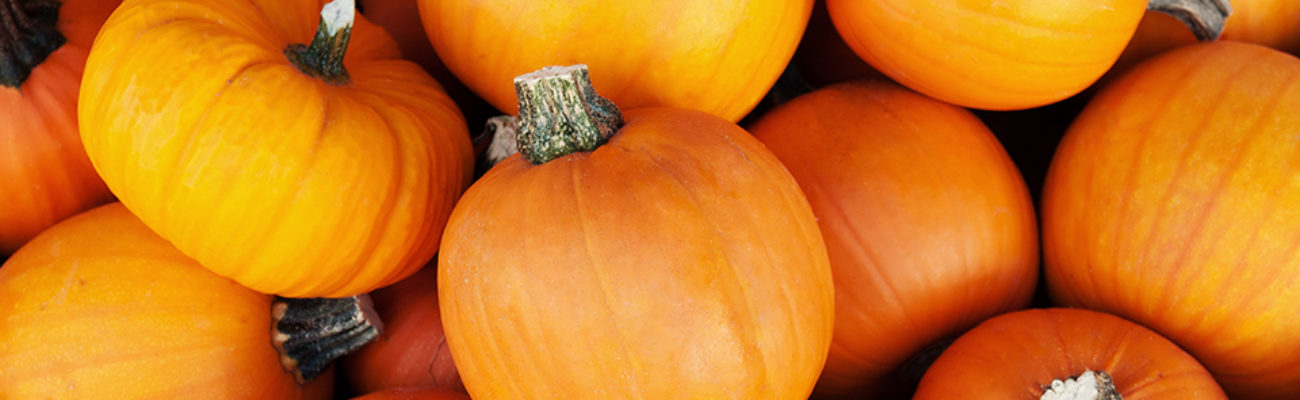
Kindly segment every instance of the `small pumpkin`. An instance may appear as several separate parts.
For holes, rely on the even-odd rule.
[[[512,115],[518,112],[514,90],[510,83],[514,77],[551,65],[584,64],[590,66],[593,83],[611,100],[623,107],[669,106],[704,111],[736,122],[746,115],[762,98],[788,64],[807,23],[813,0],[759,0],[739,2],[718,2],[643,0],[558,0],[554,1],[512,0],[487,2],[468,0],[419,0],[422,19],[429,39],[441,59],[460,80],[498,109]]]
[[[355,14],[351,0],[337,0],[324,9],[318,0],[262,0],[238,2],[127,0],[106,23],[89,57],[79,109],[84,144],[95,167],[114,194],[146,224],[186,254],[217,273],[258,291],[292,297],[342,297],[367,292],[409,276],[431,259],[450,209],[469,181],[473,163],[467,128],[457,108],[431,77],[412,62],[404,61],[389,35]]]
[[[953,342],[927,371],[914,398],[918,400],[944,399],[1035,400],[1073,399],[1088,400],[1117,399],[1133,400],[1146,399],[1228,399],[1213,378],[1197,360],[1167,339],[1146,328],[1112,315],[1086,310],[1054,308],[1027,310],[1001,315],[983,322]]]
[[[519,152],[496,165],[468,190],[451,216],[438,259],[438,294],[448,344],[469,394],[474,399],[681,398],[806,399],[825,360],[833,324],[833,288],[825,247],[808,202],[779,160],[736,124],[703,112],[664,107],[621,110],[594,92],[584,66],[545,69],[516,79],[521,111],[518,136]]]
[[[1052,297],[1064,305],[1100,310],[1140,323],[1177,343],[1203,363],[1233,399],[1290,399],[1300,392],[1300,320],[1293,315],[1300,306],[1300,199],[1300,127],[1300,59],[1267,47],[1230,41],[1182,47],[1146,61],[1102,89],[1076,120],[1059,147],[1048,174],[1043,199],[1043,235],[1046,280]]]
[[[438,388],[394,388],[368,394],[366,395],[354,398],[353,400],[470,400],[470,398],[464,394],[456,391]]]
[[[140,222],[117,202],[76,215],[48,229],[19,250],[0,270],[0,386],[3,397],[16,399],[61,398],[330,399],[333,374],[328,373],[304,387],[282,368],[276,349],[272,346],[271,298],[214,274],[182,254]]]
[[[383,324],[383,332],[373,341],[343,359],[343,368],[352,389],[358,393],[369,393],[391,388],[406,387],[437,387],[461,392],[465,391],[446,343],[437,296],[436,266],[431,264],[398,283],[371,293],[374,308]]]
[[[61,2],[45,2],[18,0],[0,0],[0,178],[0,254],[0,260],[46,228],[63,219],[112,200],[112,195],[93,169],[80,141],[76,112],[78,91],[89,48],[99,27],[121,0],[69,0]]]
[[[1049,1],[921,0],[827,0],[828,11],[839,33],[861,58],[895,81],[924,94],[959,106],[992,110],[1027,109],[1060,101],[1087,88],[1112,66],[1133,35],[1146,7],[1177,13],[1206,40],[1217,37],[1228,8],[1226,0],[1080,0]]]
[[[864,80],[828,86],[795,99],[769,112],[750,129],[784,164],[806,193],[827,245],[836,289],[836,320],[830,354],[817,385],[817,398],[880,396],[888,390],[909,392],[924,370],[910,371],[927,361],[916,356],[992,316],[1028,306],[1037,283],[1038,243],[1033,203],[1017,169],[992,133],[969,111],[918,94],[886,80]]]

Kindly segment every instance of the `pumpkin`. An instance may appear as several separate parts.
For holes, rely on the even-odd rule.
[[[928,96],[965,107],[993,110],[1026,109],[1053,103],[1083,91],[1111,67],[1133,35],[1148,3],[1144,0],[987,1],[983,0],[827,0],[828,12],[844,40],[863,59],[890,78]],[[1149,7],[1179,13],[1206,39],[1216,38],[1228,8],[1224,0],[1152,0]]]
[[[1225,39],[1259,44],[1275,48],[1293,54],[1300,55],[1300,23],[1300,2],[1289,0],[1231,0],[1232,14],[1227,18],[1221,38]],[[1116,63],[1115,70],[1108,73],[1113,75],[1126,70],[1141,61],[1174,48],[1196,43],[1196,38],[1175,18],[1165,14],[1149,11],[1144,15],[1133,38]]]
[[[1046,400],[1051,399],[1228,399],[1208,371],[1191,356],[1167,339],[1146,328],[1112,315],[1086,310],[1055,308],[1026,310],[998,316],[983,322],[959,338],[943,352],[925,375],[915,396],[915,400],[950,399]],[[1103,395],[1070,397],[1091,390]],[[1105,397],[1116,394],[1122,397]]]
[[[829,86],[792,100],[765,115],[749,129],[782,161],[807,195],[827,246],[836,290],[836,315],[833,341],[815,393],[819,398],[880,396],[884,390],[911,389],[890,386],[921,377],[910,360],[925,362],[914,356],[994,315],[1028,306],[1037,283],[1038,245],[1033,203],[1015,166],[991,132],[971,112],[912,92],[889,81],[863,80]]]
[[[332,389],[332,375],[326,374],[305,388],[280,366],[279,355],[271,345],[271,298],[208,271],[155,234],[117,202],[76,215],[48,229],[19,250],[0,270],[0,380],[0,394],[15,399],[56,398],[329,399]]]
[[[351,0],[338,0],[323,10],[317,0],[263,0],[243,2],[128,0],[108,19],[89,57],[79,109],[84,145],[95,167],[114,194],[150,228],[211,270],[258,291],[290,297],[346,297],[389,285],[413,273],[432,258],[451,207],[469,182],[473,162],[467,130],[460,112],[432,78],[413,63],[399,59],[398,49],[384,31],[355,16]]]
[[[344,369],[351,388],[359,393],[368,393],[390,388],[407,387],[439,387],[462,392],[465,390],[447,347],[437,299],[435,265],[431,264],[398,283],[371,293],[371,297],[384,329],[377,339],[344,358]]]
[[[464,394],[459,392],[446,389],[436,388],[395,388],[372,393],[362,396],[354,398],[354,400],[468,400],[471,399]]]
[[[601,0],[565,0],[555,1],[511,0],[488,2],[468,0],[419,0],[421,16],[429,39],[441,59],[462,82],[498,109],[512,115],[518,112],[514,90],[510,83],[514,77],[546,66],[582,63],[590,66],[593,82],[606,96],[622,107],[668,106],[703,111],[737,122],[762,98],[788,64],[807,23],[813,0],[757,0],[744,2],[632,0],[613,2]]]
[[[1100,91],[1067,132],[1051,165],[1044,191],[1042,216],[1046,279],[1052,297],[1061,304],[1099,310],[1133,320],[1172,340],[1203,363],[1233,399],[1293,398],[1300,390],[1300,319],[1293,317],[1300,301],[1300,188],[1298,155],[1300,149],[1300,59],[1260,45],[1223,41],[1212,44],[1185,47],[1144,62]]]
[[[76,114],[77,94],[88,50],[100,26],[120,1],[114,0],[70,0],[62,2],[43,2],[12,0],[0,0],[0,178],[0,245],[0,259],[13,252],[41,231],[58,221],[112,200],[112,196],[91,166],[80,141]]]
[[[438,295],[448,344],[469,395],[474,399],[675,398],[806,399],[826,358],[833,324],[833,288],[825,247],[808,203],[791,176],[764,146],[735,124],[703,112],[669,107],[634,108],[621,113],[615,104],[595,94],[583,66],[544,69],[515,79],[520,99],[518,142],[520,152],[495,165],[467,191],[449,221],[438,259]]]

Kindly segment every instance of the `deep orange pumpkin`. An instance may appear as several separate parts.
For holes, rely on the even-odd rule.
[[[73,0],[41,3],[32,1],[0,0],[0,134],[0,259],[14,251],[41,231],[63,219],[111,200],[112,196],[93,169],[80,141],[76,115],[77,95],[88,51],[96,33],[120,0]],[[20,48],[35,59],[23,61],[18,53]]]
[[[451,390],[435,388],[396,388],[377,392],[354,398],[353,400],[471,400],[465,394]]]
[[[1288,0],[1231,0],[1232,13],[1228,18],[1221,38],[1264,45],[1300,56],[1300,21],[1300,1]],[[1133,38],[1116,63],[1115,70],[1125,71],[1143,60],[1172,49],[1196,43],[1196,39],[1181,22],[1170,16],[1156,12],[1146,12]]]
[[[461,392],[465,390],[446,344],[437,297],[436,267],[432,264],[398,283],[371,293],[374,307],[384,325],[381,335],[374,341],[343,359],[345,372],[352,389],[359,393],[368,393],[390,388],[407,387],[437,387]]]
[[[1052,296],[1063,304],[1102,310],[1146,325],[1186,349],[1207,367],[1233,399],[1293,398],[1300,390],[1300,300],[1300,157],[1300,59],[1263,46],[1221,40],[1215,44],[1187,46],[1143,63],[1102,90],[1077,119],[1058,149],[1046,182],[1043,201],[1045,272]]]
[[[1089,371],[1107,373],[1113,380],[1114,388],[1124,400],[1227,399],[1222,390],[1202,365],[1172,342],[1148,329],[1112,315],[1078,309],[1033,309],[998,316],[982,323],[959,338],[947,348],[926,373],[914,398],[918,400],[946,399],[1038,400],[1055,380],[1065,381]]]
[[[624,107],[670,106],[704,111],[736,122],[758,103],[789,62],[807,22],[813,0],[694,1],[632,0],[556,0],[552,1],[512,0],[488,2],[468,0],[420,0],[420,13],[431,42],[441,59],[464,83],[498,109],[512,115],[517,113],[516,97],[510,82],[514,77],[550,65],[587,64],[595,85],[605,96]]]
[[[328,399],[332,388],[332,375],[321,376],[304,390],[281,366],[276,350],[271,345],[271,298],[209,272],[152,232],[117,202],[65,220],[33,239],[0,268],[0,367],[0,393],[6,398],[22,399],[55,398]]]
[[[809,93],[771,111],[750,129],[784,163],[807,194],[828,247],[836,289],[836,324],[830,354],[817,387],[818,398],[879,395],[900,379],[897,370],[928,346],[962,332],[989,317],[1027,306],[1037,283],[1038,247],[1033,204],[1017,169],[992,133],[969,111],[919,95],[892,82],[867,80],[834,85]]]
[[[466,387],[474,399],[679,398],[806,399],[824,362],[833,324],[833,289],[826,251],[812,212],[793,178],[764,146],[735,124],[703,112],[670,108],[629,109],[621,118],[585,115],[594,110],[610,111],[609,102],[590,99],[590,84],[581,85],[586,70],[563,69],[560,77],[534,77],[515,81],[527,106],[519,123],[521,143],[531,143],[540,149],[555,143],[553,131],[595,133],[567,125],[552,130],[537,129],[537,141],[529,142],[529,126],[597,121],[608,141],[588,151],[546,153],[555,159],[534,166],[532,160],[542,152],[521,144],[521,152],[499,163],[470,188],[452,214],[438,260],[439,298],[449,346]],[[560,87],[561,97],[592,100],[578,105],[535,94]],[[550,113],[562,105],[570,114]]]
[[[350,40],[333,41],[317,36],[323,0],[263,0],[239,2],[128,0],[109,18],[90,55],[81,98],[82,137],[93,165],[120,200],[151,228],[206,267],[256,290],[291,297],[343,297],[365,292],[397,282],[431,260],[448,213],[470,178],[473,163],[466,125],[455,105],[417,65],[401,59],[397,47],[383,30],[345,12]],[[292,46],[311,42],[327,45],[307,48]]]

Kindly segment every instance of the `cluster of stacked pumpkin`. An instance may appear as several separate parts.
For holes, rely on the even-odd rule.
[[[0,398],[494,399],[687,398],[771,399],[904,398],[1299,398],[1300,386],[1300,58],[1300,2],[1281,0],[904,1],[898,0],[617,1],[309,0],[0,0],[0,175],[0,258],[12,254],[0,269]],[[1048,146],[1017,146],[1016,134],[1050,139]],[[490,134],[468,133],[497,109]]]

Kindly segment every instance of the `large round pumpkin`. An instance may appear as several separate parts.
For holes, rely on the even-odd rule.
[[[811,209],[793,178],[764,146],[735,124],[699,111],[670,108],[634,108],[620,115],[610,102],[594,97],[582,67],[540,71],[517,81],[522,105],[519,153],[499,163],[470,188],[451,216],[438,259],[438,291],[448,343],[468,393],[475,399],[677,398],[806,399],[824,362],[833,324],[833,289],[826,251]],[[583,140],[556,139],[566,132],[581,132]]]
[[[1116,394],[1127,400],[1227,399],[1215,380],[1197,360],[1167,339],[1146,328],[1112,315],[1079,309],[1034,309],[1002,315],[986,321],[963,335],[944,351],[926,373],[915,396],[915,400],[980,399],[997,400],[1086,399],[1090,397],[1070,397],[1070,393],[1082,393],[1089,389]],[[1116,397],[1092,397],[1096,399],[1111,399]]]
[[[1037,283],[1038,247],[1033,204],[1017,169],[992,133],[969,111],[918,94],[886,81],[859,81],[831,86],[802,96],[768,113],[750,129],[784,164],[806,193],[827,245],[836,287],[836,327],[827,364],[817,385],[817,397],[859,397],[883,392],[900,381],[900,369],[929,346],[961,333],[984,319],[1028,305]]]
[[[500,110],[513,115],[518,111],[511,78],[550,65],[587,64],[595,86],[607,97],[623,107],[669,106],[704,111],[736,122],[758,103],[789,62],[807,23],[813,0],[700,1],[696,0],[557,0],[553,1],[509,0],[488,2],[469,0],[420,0],[420,10],[429,39],[443,61],[460,80]]]
[[[5,398],[24,399],[52,398],[329,399],[332,386],[330,374],[316,380],[306,390],[295,382],[294,376],[283,370],[276,350],[271,344],[271,298],[211,273],[152,232],[117,202],[71,218],[52,227],[23,247],[0,270],[0,391]]]
[[[1300,59],[1259,45],[1225,42],[1185,47],[1147,61],[1102,90],[1080,115],[1061,144],[1048,174],[1043,201],[1045,272],[1052,296],[1063,304],[1102,310],[1141,323],[1177,343],[1201,361],[1234,399],[1294,398],[1300,389],[1300,291],[1300,158]]]
[[[467,128],[455,105],[417,65],[398,59],[398,50],[386,33],[358,17],[353,28],[351,1],[340,0],[343,20],[328,27],[322,22],[320,0],[265,0],[238,2],[127,0],[108,20],[90,55],[79,107],[85,146],[96,169],[116,196],[152,229],[213,271],[259,291],[293,297],[340,297],[361,293],[399,281],[430,261],[451,206],[468,183],[472,164]],[[317,33],[338,32],[342,39]]]
[[[43,2],[12,0],[0,0],[0,178],[0,259],[14,251],[41,231],[60,220],[111,200],[111,195],[92,167],[81,144],[76,113],[78,90],[90,45],[103,22],[121,0],[70,0],[62,2]]]
[[[972,0],[827,0],[830,15],[840,33],[859,56],[892,79],[926,95],[961,106],[994,110],[1027,109],[1062,100],[1087,88],[1110,68],[1130,40],[1148,4],[1148,0],[1068,0],[1050,1],[1028,0],[1002,1]],[[1205,19],[1213,19],[1212,13],[1205,13]],[[1198,3],[1220,0],[1193,0]]]

